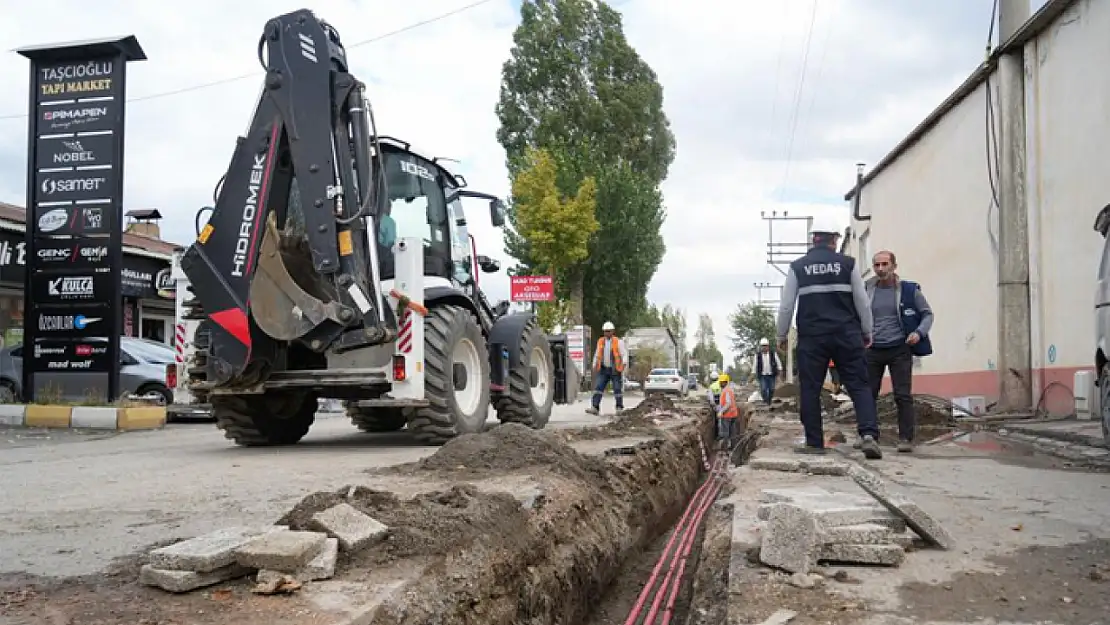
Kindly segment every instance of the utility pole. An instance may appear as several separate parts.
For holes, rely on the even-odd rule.
[[[1002,411],[1029,411],[1033,406],[1031,347],[1031,308],[1029,286],[1029,244],[1025,181],[1026,164],[1024,62],[1023,49],[1019,48],[1001,55],[998,66],[1000,141],[999,229],[997,278],[998,312],[998,359],[999,393],[998,408]],[[1029,0],[999,0],[999,45],[1010,39],[1028,20],[1030,13]]]
[[[768,282],[752,283],[757,292],[757,305],[761,307],[766,308],[773,311],[777,311],[781,298],[781,292],[784,285],[775,285]],[[763,290],[777,290],[777,293],[772,298],[765,298],[763,294]]]
[[[777,211],[772,211],[768,217],[765,211],[761,211],[761,217],[768,225],[767,263],[786,276],[786,272],[783,268],[806,253],[809,247],[808,241],[810,229],[812,226],[813,216],[789,216],[787,211],[783,211],[780,217]],[[792,222],[805,222],[805,232],[801,240],[779,241],[775,240],[774,226],[776,222],[785,225]]]

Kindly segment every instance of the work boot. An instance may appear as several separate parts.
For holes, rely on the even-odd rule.
[[[823,447],[816,447],[803,444],[798,444],[793,447],[794,453],[806,455],[823,455],[827,454],[827,449]]]
[[[897,451],[901,453],[912,453],[914,449],[914,444],[910,441],[903,440],[898,443],[897,447]]]
[[[586,414],[594,415],[595,416],[599,415],[599,408],[595,407],[590,407],[585,410]]]
[[[865,458],[873,460],[881,459],[883,456],[882,452],[878,444],[872,436],[868,435],[863,437],[860,446],[860,448]]]

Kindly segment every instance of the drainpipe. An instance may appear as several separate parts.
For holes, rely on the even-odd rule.
[[[1000,411],[1027,412],[1033,408],[1031,343],[1031,305],[1029,283],[1029,240],[1025,185],[1026,137],[1024,66],[1024,49],[1020,48],[1002,54],[998,65],[1000,140],[1000,181],[997,283],[998,309],[998,407]],[[999,0],[999,42],[1006,42],[1022,27],[1030,16],[1029,0]]]
[[[871,221],[871,215],[864,216],[860,214],[861,200],[863,181],[863,170],[865,165],[862,163],[856,163],[857,170],[856,187],[854,192],[853,203],[853,218],[857,221]]]

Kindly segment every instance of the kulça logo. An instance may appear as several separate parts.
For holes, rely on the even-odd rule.
[[[48,233],[56,231],[65,226],[68,220],[68,214],[66,210],[62,209],[53,209],[40,216],[38,223],[40,231]]]

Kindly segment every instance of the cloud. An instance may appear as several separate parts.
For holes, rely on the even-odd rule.
[[[664,188],[669,217],[663,229],[668,251],[650,290],[651,299],[687,308],[693,332],[698,312],[710,313],[724,348],[728,314],[738,303],[756,298],[755,282],[774,281],[781,275],[766,264],[767,227],[759,211],[787,211],[797,215],[830,211],[847,223],[848,213],[839,198],[854,179],[854,162],[874,163],[938,103],[982,58],[990,12],[990,2],[893,0],[819,0],[805,68],[805,88],[797,95],[813,0],[723,4],[715,0],[624,0],[614,3],[625,16],[627,37],[659,74],[678,145],[677,157]],[[261,77],[254,49],[266,20],[302,6],[300,0],[222,2],[199,0],[174,5],[172,12],[153,2],[44,0],[7,7],[0,29],[0,40],[25,45],[135,33],[151,59],[131,66],[127,86],[135,101],[128,107],[126,193],[127,208],[158,207],[165,216],[164,236],[185,243],[194,237],[194,210],[207,204],[256,103]],[[417,5],[364,0],[325,0],[312,4],[316,13],[336,27],[347,45],[353,73],[364,81],[382,132],[407,139],[433,154],[453,158],[473,188],[505,196],[508,190],[503,151],[496,142],[494,105],[518,16],[519,0],[497,0],[371,43],[362,42],[459,8],[466,0],[427,0]],[[24,204],[26,119],[0,119],[0,201]],[[0,57],[0,116],[26,113],[27,61],[12,52]],[[470,223],[481,253],[506,261],[500,234],[489,225],[483,202],[473,202]],[[492,299],[508,297],[506,277],[485,275],[482,282]],[[250,77],[196,90],[189,87],[243,75]]]

